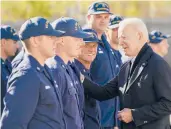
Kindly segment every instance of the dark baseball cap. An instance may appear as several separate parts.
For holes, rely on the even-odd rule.
[[[1,29],[0,27],[1,31],[1,39],[11,39],[15,41],[18,41],[19,39],[19,37],[16,31],[15,30],[15,29],[8,25],[1,25]]]
[[[64,32],[63,36],[69,36],[79,38],[87,38],[91,36],[89,33],[83,31],[81,27],[78,22],[74,19],[69,17],[62,17],[58,19],[51,23],[53,28],[57,30],[60,30]]]
[[[105,13],[112,14],[110,11],[109,5],[105,2],[95,2],[91,4],[88,9],[88,15],[93,14],[100,14]]]
[[[42,17],[35,17],[28,19],[21,27],[19,33],[19,35],[21,39],[22,40],[29,39],[27,38],[34,37],[43,35],[50,36],[54,36],[58,37],[62,36],[64,32],[57,30],[53,29],[52,25],[50,24],[48,20]]]
[[[115,28],[119,27],[119,23],[124,19],[122,16],[115,15],[111,15],[108,28],[112,29]]]
[[[85,38],[83,39],[85,43],[95,42],[98,43],[99,41],[97,34],[97,32],[95,30],[91,29],[83,29],[83,31],[90,33],[91,36],[87,38]]]
[[[162,32],[157,30],[153,30],[153,31],[149,33],[149,37],[150,43],[156,44],[160,43],[163,39],[167,39],[171,37],[171,35],[167,35],[162,33]]]

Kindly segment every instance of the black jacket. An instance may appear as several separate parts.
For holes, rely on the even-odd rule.
[[[132,113],[134,121],[127,124],[123,122],[121,124],[122,129],[170,129],[169,124],[170,126],[169,119],[169,114],[171,114],[171,69],[164,59],[158,55],[154,53],[150,47],[146,43],[139,53],[135,60],[133,67],[132,67],[130,79],[128,79],[128,75],[130,67],[130,61],[126,62],[121,68],[119,75],[103,87],[98,86],[87,79],[85,79],[84,84],[85,92],[92,97],[101,101],[113,98],[119,95],[121,104],[121,109],[126,108],[133,109]]]

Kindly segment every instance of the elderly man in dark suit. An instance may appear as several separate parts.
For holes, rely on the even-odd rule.
[[[94,98],[102,101],[108,99],[118,96],[120,97],[121,105],[121,111],[118,112],[118,117],[121,122],[121,129],[170,129],[169,125],[169,116],[171,113],[171,69],[167,63],[165,62],[163,58],[153,52],[150,46],[147,45],[148,37],[148,32],[146,26],[143,21],[137,18],[129,18],[122,21],[119,26],[118,35],[120,45],[122,46],[127,56],[131,56],[134,58],[127,62],[122,66],[120,71],[117,77],[113,79],[107,84],[103,87],[98,86],[97,84],[93,83],[87,79],[84,80],[85,92],[89,95]]]

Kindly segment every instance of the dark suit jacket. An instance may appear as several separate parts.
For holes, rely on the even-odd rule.
[[[130,61],[126,62],[122,67],[118,76],[103,87],[98,86],[87,79],[86,78],[84,82],[85,92],[92,97],[101,101],[112,98],[116,96],[120,96],[121,109],[128,108],[132,109],[132,113],[134,121],[127,124],[123,122],[121,124],[122,129],[170,129],[169,125],[169,114],[171,114],[171,69],[167,63],[165,62],[163,58],[153,52],[151,48],[146,44],[145,44],[139,53],[136,58],[133,66],[131,72],[132,74],[129,80],[128,74],[130,69]]]

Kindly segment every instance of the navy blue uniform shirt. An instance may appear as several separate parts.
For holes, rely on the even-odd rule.
[[[1,57],[1,113],[2,113],[4,106],[3,99],[7,91],[7,87],[6,89],[7,85],[8,78],[12,70],[11,68],[11,64],[8,60],[4,61]]]
[[[83,127],[82,119],[80,109],[80,105],[79,98],[78,94],[77,89],[73,81],[73,79],[71,76],[70,71],[68,68],[67,64],[65,64],[63,60],[58,56],[55,56],[55,57],[48,59],[46,63],[49,67],[51,70],[53,74],[54,78],[59,86],[61,93],[62,97],[63,107],[64,116],[67,127],[67,129],[82,129]]]
[[[85,69],[85,67],[80,63],[79,65],[74,62],[76,61],[71,62],[73,63],[69,62],[68,65],[68,70],[69,68],[71,72],[70,73],[71,76],[73,80],[74,84],[76,87],[79,99],[80,108],[79,108],[81,115],[82,119],[82,123],[83,123],[84,115],[84,88],[82,84],[82,83],[84,79],[84,75],[80,73],[82,72],[79,71],[84,71],[85,75],[89,76],[88,75],[87,69]]]
[[[41,66],[36,59],[29,55],[25,53],[23,59],[17,67],[17,68],[13,69],[13,70],[9,78],[8,84],[8,88],[7,93],[4,100],[5,104],[5,106],[1,119],[1,129],[64,129],[64,124],[62,110],[63,110],[62,101],[60,95],[60,94],[57,83],[54,81],[51,73],[47,66]]]
[[[100,129],[100,109],[99,105],[96,100],[92,98],[85,94],[84,93],[83,85],[82,83],[85,77],[90,79],[91,81],[91,78],[90,71],[84,67],[84,65],[77,60],[75,58],[74,63],[73,61],[71,65],[70,63],[71,68],[72,68],[74,73],[76,74],[74,75],[78,77],[74,80],[79,79],[75,82],[79,82],[81,83],[77,83],[78,89],[80,90],[79,93],[80,94],[79,97],[80,102],[82,106],[84,115],[83,119],[84,123],[84,128],[87,129]]]
[[[111,48],[111,47],[107,40],[105,35],[102,35],[97,51],[97,55],[95,59],[92,63],[90,71],[91,75],[93,81],[102,86],[104,85],[112,79],[117,75],[120,69],[121,61],[120,55],[119,51],[117,51]],[[109,127],[118,126],[117,124],[118,122],[116,118],[115,117],[116,112],[119,110],[118,108],[119,102],[118,104],[118,99],[114,98],[103,102],[100,102],[101,116],[101,123],[103,127]]]

